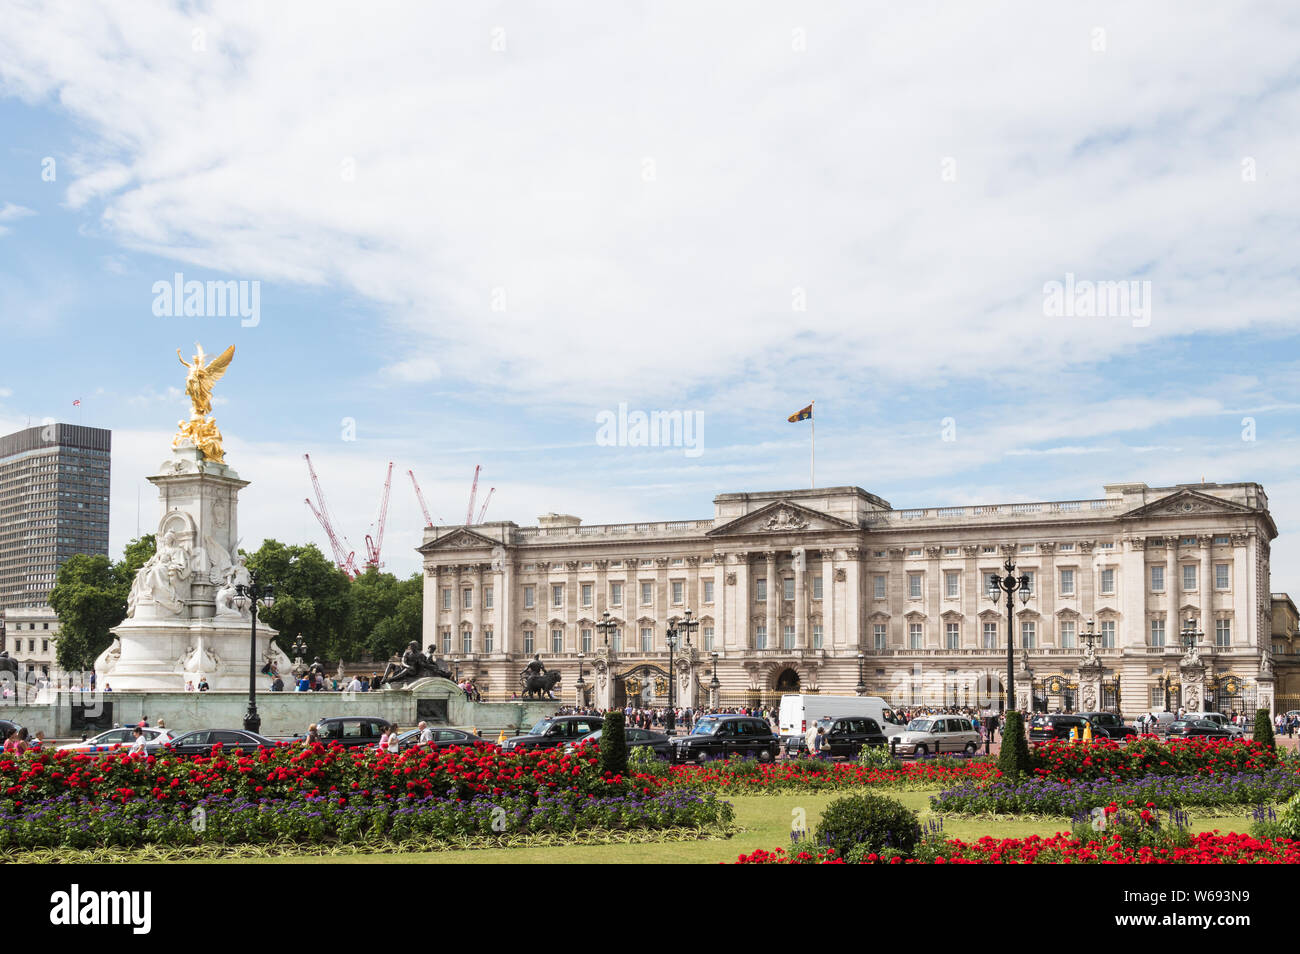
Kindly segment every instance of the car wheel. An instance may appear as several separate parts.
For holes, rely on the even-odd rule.
[[[758,758],[760,762],[769,762],[774,761],[775,757],[772,751],[764,749],[759,751]]]
[[[928,747],[923,744],[919,744],[915,747],[914,754],[916,758],[923,758],[929,756]]]
[[[695,754],[695,761],[699,764],[703,764],[709,760],[708,752],[702,750]]]
[[[977,745],[973,742],[968,742],[963,750],[967,756],[973,756],[977,751]]]

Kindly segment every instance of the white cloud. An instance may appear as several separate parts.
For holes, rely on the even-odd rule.
[[[11,230],[5,223],[10,223],[22,218],[36,214],[33,210],[10,202],[0,203],[0,235],[8,234]]]

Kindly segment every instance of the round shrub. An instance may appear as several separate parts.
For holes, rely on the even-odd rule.
[[[921,829],[915,813],[894,799],[867,793],[838,798],[829,804],[818,823],[815,835],[817,843],[836,850],[841,858],[891,850],[908,856],[912,853],[921,837]]]

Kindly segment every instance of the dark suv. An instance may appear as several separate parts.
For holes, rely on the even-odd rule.
[[[1083,718],[1089,721],[1092,725],[1094,737],[1106,737],[1119,740],[1131,739],[1138,734],[1135,726],[1125,725],[1119,715],[1107,712],[1086,712],[1078,714]]]
[[[319,720],[317,726],[322,741],[325,745],[336,744],[346,747],[357,747],[377,745],[383,733],[393,726],[386,720],[381,717],[350,716],[346,717],[330,717]]]
[[[531,728],[528,733],[508,739],[502,743],[502,749],[515,751],[561,746],[571,743],[591,733],[603,728],[604,721],[602,716],[572,715],[545,718]]]
[[[1039,714],[1034,716],[1029,723],[1028,738],[1030,743],[1040,743],[1060,739],[1068,739],[1072,729],[1077,729],[1080,738],[1089,721],[1080,714]]]
[[[701,717],[689,735],[672,738],[672,760],[676,762],[696,761],[703,762],[731,757],[751,757],[770,762],[776,759],[781,743],[768,722],[760,718],[734,715],[718,715]]]
[[[861,715],[860,717],[826,718],[819,720],[818,725],[826,730],[823,752],[833,758],[856,758],[865,745],[886,745],[888,741],[876,720]],[[786,738],[785,751],[787,757],[809,756],[805,737]]]

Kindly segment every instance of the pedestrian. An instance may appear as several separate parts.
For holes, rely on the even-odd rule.
[[[128,756],[145,756],[146,739],[144,731],[141,727],[137,726],[133,730],[133,741],[128,751]]]
[[[313,723],[309,725],[304,742],[305,747],[321,742],[321,737],[319,733],[318,724]]]
[[[387,751],[391,754],[398,754],[400,750],[400,730],[398,726],[392,725],[389,733]]]
[[[380,737],[378,744],[378,748],[381,752],[387,750],[389,738],[392,731],[392,727],[388,725],[385,725]]]
[[[434,740],[434,730],[428,726],[427,722],[422,721],[417,725],[420,730],[419,743],[422,745],[428,744]]]
[[[828,742],[824,727],[819,725],[816,731],[816,735],[814,739],[814,755],[818,760],[829,759],[829,751]]]

